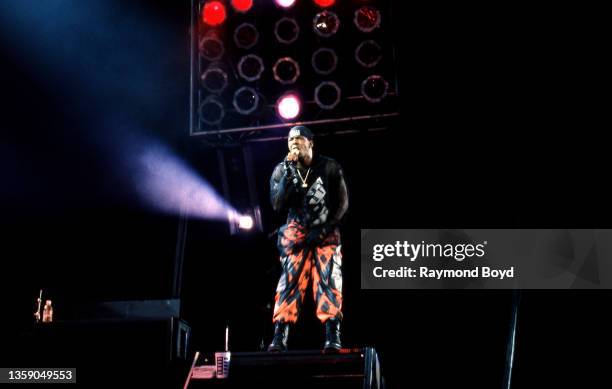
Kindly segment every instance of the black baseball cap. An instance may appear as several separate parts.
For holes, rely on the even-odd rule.
[[[299,125],[291,128],[289,132],[288,137],[297,136],[302,136],[310,140],[312,140],[314,136],[312,132],[308,127]]]

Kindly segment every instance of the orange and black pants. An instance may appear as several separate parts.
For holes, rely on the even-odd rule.
[[[341,271],[342,261],[340,238],[340,234],[337,228],[327,235],[321,244],[314,246],[308,246],[305,241],[307,230],[296,221],[290,221],[279,230],[278,243],[282,271],[275,294],[275,305],[273,317],[274,322],[281,321],[294,324],[297,320],[309,282],[312,278],[313,295],[316,305],[316,315],[321,322],[325,322],[330,318],[342,319],[342,275]]]

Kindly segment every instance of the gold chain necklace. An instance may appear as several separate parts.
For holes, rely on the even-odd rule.
[[[308,176],[310,172],[310,168],[308,168],[305,178],[303,178],[299,170],[299,169],[300,168],[296,169],[299,176],[302,182],[302,186],[303,188],[307,188],[307,184],[306,182],[308,178]]]

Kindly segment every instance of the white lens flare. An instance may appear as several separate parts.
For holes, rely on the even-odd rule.
[[[248,230],[252,229],[254,224],[253,219],[250,215],[244,215],[239,217],[239,220],[238,224],[239,228],[244,230]]]
[[[276,4],[280,6],[280,7],[287,8],[293,6],[295,2],[295,0],[275,0]]]
[[[280,98],[277,105],[277,110],[279,115],[284,119],[292,119],[298,116],[300,112],[300,103],[299,99],[296,95],[292,94],[287,94]]]

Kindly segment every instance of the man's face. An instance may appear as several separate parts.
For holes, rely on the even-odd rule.
[[[292,136],[288,138],[288,145],[289,151],[293,151],[296,148],[299,152],[299,157],[303,157],[309,154],[313,146],[313,142],[301,135],[297,136]]]

